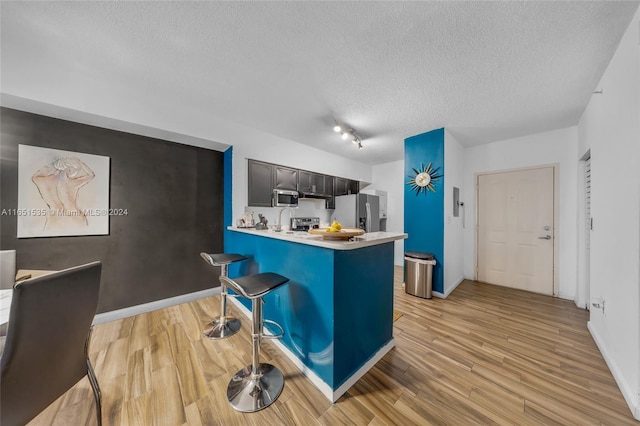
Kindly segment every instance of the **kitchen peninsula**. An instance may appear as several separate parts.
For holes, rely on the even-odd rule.
[[[290,279],[289,283],[265,297],[264,317],[281,324],[286,333],[278,343],[284,352],[323,393],[333,403],[344,393],[395,345],[392,333],[393,325],[393,277],[394,241],[407,238],[407,233],[371,232],[347,241],[324,240],[320,237],[301,232],[290,233],[229,227],[225,236],[225,252],[242,254],[250,260],[229,266],[230,278],[263,272],[275,272]],[[250,301],[240,298],[231,298],[249,316]]]

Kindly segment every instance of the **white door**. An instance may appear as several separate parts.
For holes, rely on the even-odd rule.
[[[553,295],[554,261],[554,167],[488,174],[478,176],[478,230],[477,268],[479,281],[545,294]]]

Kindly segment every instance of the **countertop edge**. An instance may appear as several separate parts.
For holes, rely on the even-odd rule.
[[[228,225],[227,230],[237,232],[268,238],[277,239],[290,242],[337,250],[350,250],[373,246],[407,238],[408,234],[404,233],[382,232],[367,233],[362,237],[358,237],[353,241],[335,241],[323,240],[321,236],[300,237],[293,234],[281,233],[265,230],[257,230],[249,228],[239,228]]]

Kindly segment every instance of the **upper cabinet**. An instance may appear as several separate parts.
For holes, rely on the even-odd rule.
[[[325,176],[325,185],[326,193],[331,197],[326,200],[326,206],[325,204],[326,209],[335,209],[335,202],[334,191],[335,181],[336,177],[332,176]]]
[[[272,195],[274,189],[290,190],[294,191],[297,190],[297,176],[298,170],[290,168],[253,160],[248,160],[248,206],[272,207]]]
[[[353,194],[357,194],[359,191],[359,181],[350,180],[345,178],[336,177],[334,187],[334,195],[336,196]]]
[[[359,182],[354,180],[349,180],[348,188],[349,194],[355,194],[359,193]]]
[[[288,190],[297,191],[298,177],[298,170],[282,166],[274,165],[275,181],[273,189]]]
[[[327,176],[317,173],[302,170],[298,170],[298,192],[305,194],[314,194],[323,195],[330,194],[330,191],[327,190],[326,180]]]
[[[272,203],[272,193],[274,186],[274,170],[275,166],[272,164],[252,160],[248,160],[248,206],[254,206],[271,207]]]
[[[308,193],[312,191],[312,177],[313,173],[311,172],[300,170],[298,173],[298,191],[302,192],[306,192]]]
[[[359,182],[352,180],[316,173],[249,159],[248,164],[248,206],[271,207],[273,190],[276,189],[297,191],[303,194],[326,196],[326,209],[335,209],[334,196],[358,193]]]
[[[347,195],[349,186],[348,184],[349,180],[345,178],[336,177],[335,179],[334,188],[334,196]]]

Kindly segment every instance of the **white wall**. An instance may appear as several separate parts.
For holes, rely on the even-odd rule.
[[[464,199],[467,217],[467,225],[464,231],[464,278],[473,279],[475,274],[475,244],[476,202],[475,175],[479,173],[555,164],[559,164],[559,224],[556,224],[556,238],[558,238],[559,259],[558,270],[559,297],[574,300],[576,293],[577,248],[577,175],[578,165],[577,142],[577,127],[563,129],[541,133],[470,148],[466,149],[464,173]]]
[[[592,178],[591,206],[594,223],[591,233],[590,268],[590,295],[592,302],[599,298],[605,301],[605,310],[591,308],[589,328],[616,379],[625,398],[636,418],[640,420],[640,137],[640,57],[639,10],[632,21],[598,86],[602,93],[593,95],[578,125],[581,151],[591,150]]]
[[[8,107],[78,122],[155,137],[186,144],[223,151],[229,146],[233,146],[233,220],[240,218],[247,203],[247,186],[248,172],[246,159],[250,158],[371,183],[372,175],[371,166],[354,161],[289,140],[204,114],[198,110],[189,110],[176,106],[168,107],[159,101],[149,100],[140,105],[127,98],[114,96],[110,93],[103,93],[86,99],[67,87],[52,86],[35,93],[23,90],[34,98],[28,98],[9,93],[2,93],[2,105]]]
[[[388,195],[387,204],[387,232],[404,232],[404,214],[403,210],[404,202],[404,160],[399,161],[373,166],[372,171],[372,184],[365,189],[370,190],[381,190],[386,191]],[[399,240],[395,242],[394,255],[394,265],[404,265],[404,240]]]
[[[444,232],[444,274],[443,291],[445,296],[449,295],[464,278],[464,258],[463,254],[464,240],[463,218],[467,219],[465,212],[466,206],[460,208],[460,213],[458,217],[453,217],[453,187],[460,188],[460,199],[463,203],[469,191],[463,186],[464,180],[465,150],[453,135],[445,129],[444,160],[444,213],[445,217]]]
[[[298,208],[292,209],[293,217],[319,217],[321,228],[330,226],[331,215],[334,211],[333,209],[329,210],[325,209],[326,204],[324,199],[310,199],[304,198],[299,200]],[[290,225],[290,212],[277,207],[262,207],[248,206],[244,208],[245,212],[254,212],[253,216],[256,223],[259,219],[259,214],[262,214],[268,221],[268,226],[277,225],[280,218],[282,222],[281,224],[286,230]]]

